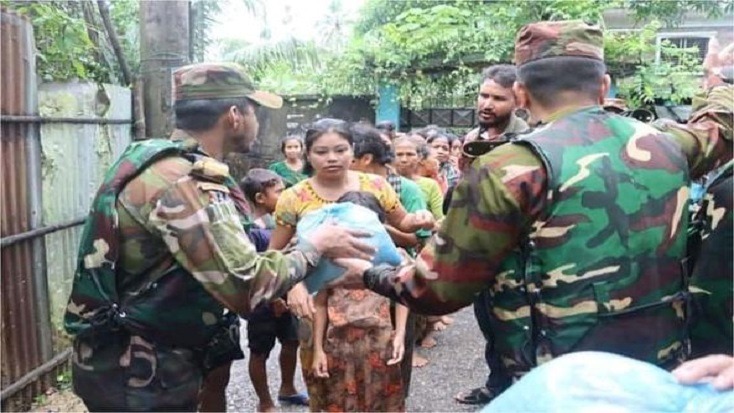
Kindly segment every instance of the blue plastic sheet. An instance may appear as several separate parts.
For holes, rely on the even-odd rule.
[[[379,220],[377,214],[369,209],[349,202],[328,205],[305,215],[300,219],[296,229],[297,240],[307,239],[318,227],[328,222],[333,222],[351,229],[363,230],[369,232],[371,236],[362,240],[373,246],[377,250],[372,261],[375,265],[380,264],[400,265],[401,257],[396,247],[382,224]],[[331,260],[322,259],[316,267],[305,280],[305,284],[309,292],[314,293],[319,291],[327,283],[339,277],[344,273],[344,269],[334,264]]]
[[[579,352],[565,355],[540,366],[529,373],[483,409],[482,413],[515,412],[618,412],[622,413],[653,412],[734,412],[734,391],[719,392],[706,383],[690,386],[679,384],[669,372],[654,365],[614,354],[599,352]]]

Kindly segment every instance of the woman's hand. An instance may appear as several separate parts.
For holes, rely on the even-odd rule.
[[[404,332],[396,332],[396,333],[392,341],[392,358],[386,362],[387,365],[393,365],[397,364],[401,362],[404,356],[405,350],[405,339]]]
[[[287,295],[287,305],[294,315],[298,317],[304,317],[308,319],[312,319],[315,312],[315,307],[313,297],[308,292],[304,284],[303,283],[299,283],[290,290]]]
[[[726,355],[721,354],[717,355],[711,355],[704,357],[687,361],[671,372],[679,383],[688,385],[695,384],[703,381],[710,380],[713,387],[718,390],[730,390],[734,389],[734,357]]]
[[[435,219],[432,213],[426,210],[420,210],[411,214],[412,216],[412,227],[416,230],[422,229],[427,230],[433,230],[435,225]]]
[[[323,350],[318,349],[314,351],[312,367],[312,372],[315,377],[320,378],[329,378],[328,370],[328,366],[327,357]]]

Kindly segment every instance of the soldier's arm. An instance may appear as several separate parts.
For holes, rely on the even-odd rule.
[[[456,187],[450,210],[439,231],[422,251],[413,266],[400,269],[377,267],[366,272],[364,279],[368,288],[406,304],[410,308],[424,314],[446,314],[470,304],[477,293],[487,288],[495,277],[502,261],[516,245],[542,211],[547,198],[546,189],[546,173],[539,159],[526,148],[518,145],[506,145],[475,161],[465,176]]]
[[[320,257],[318,251],[309,243],[301,243],[288,254],[277,251],[269,251],[259,254],[240,225],[239,216],[225,186],[207,182],[200,182],[186,175],[163,193],[149,217],[149,225],[159,232],[178,263],[189,272],[218,300],[229,309],[243,315],[261,303],[270,301],[279,297],[304,278],[309,267],[315,265]]]
[[[732,157],[732,113],[734,109],[734,85],[714,87],[701,97],[695,99],[691,120],[688,124],[683,125],[668,121],[657,121],[652,125],[666,133],[679,143],[688,160],[691,178],[696,179],[729,161]]]

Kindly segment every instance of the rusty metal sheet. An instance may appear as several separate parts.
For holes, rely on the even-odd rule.
[[[0,361],[2,365],[1,381],[3,386],[13,382],[44,362],[39,326],[48,323],[39,316],[42,303],[38,302],[35,277],[38,241],[28,240],[2,249],[1,255],[0,288],[2,297],[2,312]],[[0,191],[0,236],[14,235],[33,228],[34,222],[38,222],[38,211],[34,211],[32,204],[38,199],[30,194],[35,183],[31,177],[33,169],[28,166],[34,161],[28,139],[33,127],[27,124],[1,124],[0,164],[2,173]],[[2,62],[0,76],[0,88],[3,92],[3,97],[0,101],[0,114],[5,115],[33,115],[33,106],[35,83],[35,72],[31,25],[23,18],[3,10],[1,14],[0,35],[0,58]],[[37,382],[22,390],[17,396],[3,402],[3,410],[11,410],[24,407],[32,400],[33,395],[39,393],[44,383]]]

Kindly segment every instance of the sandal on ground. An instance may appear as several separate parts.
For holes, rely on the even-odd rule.
[[[309,399],[307,395],[302,393],[295,393],[297,394],[286,396],[278,396],[278,401],[284,403],[292,405],[309,406]]]
[[[460,403],[464,404],[475,405],[482,405],[487,404],[493,400],[499,394],[485,387],[479,387],[466,392],[462,392],[455,396],[455,400]]]

